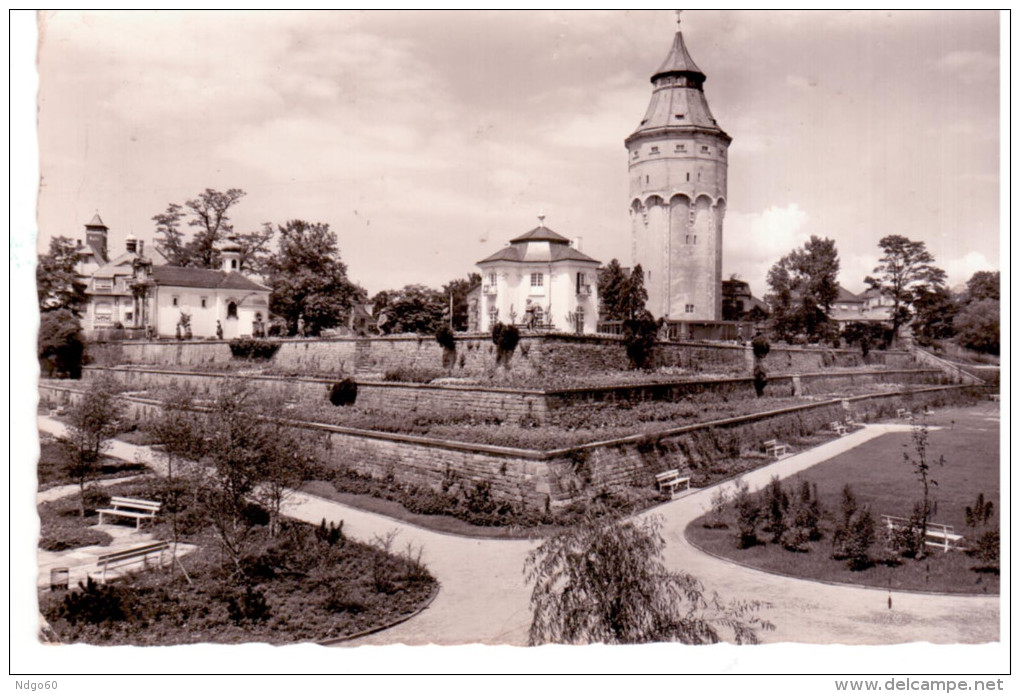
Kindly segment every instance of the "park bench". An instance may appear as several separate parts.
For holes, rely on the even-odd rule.
[[[690,489],[690,476],[680,476],[679,469],[672,469],[655,475],[658,489],[662,492],[668,491],[671,499],[680,485],[685,485],[686,490]]]
[[[925,542],[926,546],[938,547],[942,548],[944,553],[952,549],[962,549],[958,545],[963,540],[963,536],[955,533],[953,527],[948,525],[928,522]],[[911,521],[905,518],[883,515],[881,518],[884,525],[890,530],[901,530],[910,527]]]
[[[787,444],[779,443],[776,439],[764,441],[762,445],[766,453],[774,456],[778,460],[779,458],[787,453]]]
[[[904,408],[898,408],[896,412],[897,418],[901,419],[912,420],[913,418],[913,413],[908,410]]]
[[[831,424],[832,431],[842,437],[847,434],[847,429],[845,425],[837,421],[833,421]]]
[[[989,395],[989,397],[991,401],[998,402],[1000,401],[1000,394],[998,393],[994,393]]]
[[[153,519],[162,505],[158,502],[120,497],[111,497],[111,504],[112,508],[98,509],[99,517],[99,525],[103,525],[104,515],[111,515],[135,519],[136,529],[140,529],[141,521],[145,519]]]
[[[162,568],[164,555],[170,545],[166,540],[99,556],[97,560],[97,567],[102,570],[101,579],[105,583],[107,571],[131,564],[142,563],[145,568],[149,568],[150,557],[158,556],[158,566]]]

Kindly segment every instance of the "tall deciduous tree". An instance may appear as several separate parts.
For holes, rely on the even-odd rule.
[[[998,355],[1000,351],[1000,301],[993,299],[983,299],[967,303],[955,317],[953,325],[959,342],[962,346],[979,351]]]
[[[950,338],[954,333],[953,322],[958,309],[957,305],[948,289],[943,285],[920,287],[914,292],[913,305],[915,312],[915,318],[912,325],[913,333],[920,343],[931,345],[934,341]]]
[[[451,295],[453,307],[452,318],[453,329],[457,331],[467,331],[469,322],[467,294],[477,286],[481,284],[481,274],[472,272],[464,279],[455,279],[443,286],[442,292],[449,304]]]
[[[156,225],[156,247],[170,265],[215,269],[219,267],[220,253],[217,245],[235,231],[228,212],[247,194],[242,190],[234,188],[223,191],[206,188],[202,193],[180,205],[172,202],[164,212],[152,218]],[[269,240],[264,237],[265,227],[261,230],[237,238],[242,247],[242,262],[247,250],[251,256],[264,249]],[[181,225],[186,220],[186,225],[195,229],[192,238],[186,241]],[[245,244],[254,244],[254,249],[247,249]]]
[[[50,377],[61,375],[76,379],[80,377],[85,348],[85,344],[78,317],[67,309],[63,308],[45,312],[41,315],[38,339],[38,354],[41,364],[45,365],[46,375]]]
[[[944,286],[946,276],[944,271],[934,265],[934,257],[927,249],[924,242],[911,240],[901,235],[889,235],[880,240],[879,245],[883,252],[882,256],[874,270],[875,276],[866,277],[865,282],[892,300],[891,313],[894,338],[900,326],[909,322],[913,315],[912,307],[920,290],[932,291],[936,288]]]
[[[85,292],[86,283],[77,275],[78,251],[74,242],[66,236],[51,237],[48,254],[38,256],[36,275],[38,299],[40,312],[62,309],[66,309],[74,314],[79,315],[87,300]]]
[[[414,332],[422,334],[434,334],[443,323],[445,313],[448,311],[448,297],[441,292],[421,285],[408,285],[400,290],[393,290],[386,292],[386,301],[381,310],[385,312],[390,332]]]
[[[525,566],[526,579],[533,585],[531,600],[532,620],[528,639],[532,645],[547,643],[580,644],[598,643],[629,644],[672,641],[693,644],[715,643],[721,640],[720,629],[727,629],[738,643],[757,643],[757,628],[772,628],[757,616],[758,603],[721,604],[716,596],[706,600],[702,584],[689,574],[667,570],[662,555],[665,544],[656,519],[616,521],[590,517],[580,524],[550,538],[529,554]]]
[[[967,281],[967,301],[978,301],[986,299],[991,299],[996,301],[1000,301],[1000,271],[978,271]]]
[[[363,300],[366,292],[347,278],[347,266],[341,260],[337,239],[327,224],[292,220],[279,227],[279,249],[266,262],[266,282],[271,287],[270,310],[286,319],[290,335],[296,332],[299,318],[303,318],[306,331],[312,335],[317,335],[324,329],[339,327],[347,320],[353,302]]]
[[[829,311],[838,294],[839,259],[834,240],[812,236],[802,248],[796,249],[784,257],[770,269],[767,280],[771,291],[765,298],[772,313],[772,327],[777,334],[785,338],[802,331],[813,338],[823,336]]]
[[[91,478],[103,452],[108,448],[110,441],[116,434],[120,419],[121,406],[117,396],[118,386],[112,377],[101,375],[92,380],[78,401],[69,409],[65,435],[59,440],[69,459],[69,475],[78,483],[80,492],[80,515],[85,517],[85,485]]]

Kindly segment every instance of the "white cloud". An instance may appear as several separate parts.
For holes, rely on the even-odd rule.
[[[998,76],[1000,63],[999,58],[996,54],[979,51],[961,50],[948,52],[936,61],[936,67],[941,71],[967,79],[993,78]]]
[[[809,215],[794,202],[784,207],[773,206],[756,213],[727,212],[724,226],[724,275],[737,274],[750,284],[754,293],[760,297],[765,291],[765,278],[770,267],[784,255],[807,241],[810,235],[806,230]]]
[[[954,258],[945,262],[944,267],[947,274],[948,285],[952,287],[969,280],[974,273],[980,271],[993,271],[998,270],[998,265],[988,260],[981,252],[971,251],[961,257]]]

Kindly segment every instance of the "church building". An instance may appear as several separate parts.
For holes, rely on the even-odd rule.
[[[653,89],[648,109],[637,128],[625,141],[629,164],[632,265],[642,265],[648,297],[647,308],[654,316],[673,321],[709,322],[722,320],[722,239],[727,193],[727,151],[732,138],[718,125],[709,108],[703,87],[707,77],[693,61],[680,31],[676,32],[670,53],[651,77]]]

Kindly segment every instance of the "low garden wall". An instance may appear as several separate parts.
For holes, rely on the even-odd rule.
[[[626,495],[633,487],[645,492],[654,487],[654,474],[674,467],[691,476],[695,487],[709,474],[725,474],[725,459],[758,454],[762,441],[770,439],[789,440],[827,428],[831,421],[844,418],[843,400],[833,400],[669,429],[649,435],[639,435],[551,451],[513,449],[413,436],[366,431],[307,422],[293,422],[315,440],[322,462],[408,485],[426,487],[438,491],[471,484],[487,484],[492,498],[525,505],[530,508],[561,507],[603,491]],[[940,386],[847,398],[859,419],[889,417],[900,407],[939,406],[972,398],[966,386]],[[55,404],[74,402],[81,392],[59,382],[40,383],[40,399]],[[161,406],[159,401],[123,396],[128,415],[140,423],[157,415]]]
[[[298,374],[347,375],[363,372],[381,372],[401,368],[438,370],[444,366],[443,349],[432,336],[393,336],[375,338],[288,339],[279,341],[279,347],[269,363],[276,368]],[[626,370],[630,367],[622,342],[618,337],[554,335],[523,335],[507,369],[511,376],[577,375]],[[120,364],[178,366],[207,366],[224,365],[234,361],[227,341],[124,342],[100,363],[109,366]],[[869,365],[899,368],[912,366],[913,360],[909,352],[874,351],[864,360],[859,351],[816,348],[773,347],[765,361],[766,370],[773,373],[806,372],[829,368]],[[676,367],[697,372],[727,374],[751,373],[753,362],[750,347],[723,343],[671,342],[655,346],[653,359],[656,366]],[[458,335],[451,376],[480,377],[495,370],[496,349],[487,335]]]
[[[472,413],[510,423],[530,422],[547,423],[551,411],[560,411],[599,402],[677,401],[702,395],[717,397],[754,397],[753,378],[733,378],[728,379],[696,380],[540,391],[523,389],[365,381],[358,381],[357,405],[381,411],[415,412],[426,411],[455,415]],[[767,392],[772,395],[821,395],[856,385],[880,383],[915,384],[933,384],[942,382],[942,374],[936,368],[817,373],[770,377]],[[165,389],[176,386],[188,387],[201,396],[213,396],[226,375],[206,372],[174,371],[133,367],[85,367],[83,374],[86,380],[102,369],[107,371],[129,390]],[[300,378],[276,376],[244,375],[246,382],[261,390],[279,395],[289,400],[311,402],[325,400],[334,381],[330,379]]]

